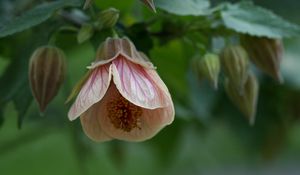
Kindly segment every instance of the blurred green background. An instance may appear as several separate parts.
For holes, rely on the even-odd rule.
[[[75,44],[74,35],[67,38],[62,38],[62,48],[66,51],[68,59],[68,78],[59,94],[50,105],[44,115],[40,116],[36,103],[32,102],[21,129],[17,128],[17,113],[13,104],[8,104],[3,112],[6,120],[0,130],[0,175],[17,175],[21,174],[36,175],[64,175],[68,174],[77,175],[92,175],[97,174],[112,175],[118,174],[135,175],[159,174],[174,175],[181,174],[192,175],[196,174],[213,175],[242,175],[246,174],[267,175],[295,175],[300,174],[299,164],[300,160],[300,62],[300,38],[291,38],[284,41],[286,49],[282,67],[285,83],[281,85],[265,76],[260,77],[261,87],[256,126],[251,127],[240,113],[231,103],[226,96],[222,88],[217,91],[212,90],[206,83],[199,83],[190,71],[189,50],[178,40],[174,40],[163,46],[155,46],[150,52],[149,56],[157,67],[162,78],[168,86],[174,99],[177,115],[174,123],[164,129],[151,140],[140,143],[130,143],[119,141],[114,141],[106,143],[95,143],[88,139],[82,132],[79,120],[72,122],[68,122],[67,115],[69,105],[63,104],[71,88],[75,83],[86,71],[85,66],[89,65],[95,55],[93,45],[89,42],[79,45]],[[271,9],[276,13],[300,25],[300,13],[296,7],[300,7],[300,1],[290,0],[257,0],[256,3]],[[139,15],[144,7],[138,2],[125,0],[113,0],[109,1],[97,1],[96,5],[102,8],[113,6],[121,10],[121,19],[129,24],[136,20],[143,20]],[[0,76],[10,61],[5,56],[5,50],[0,50]],[[13,45],[13,41],[2,39],[0,45]],[[146,14],[151,15],[150,11]],[[213,1],[217,3],[221,1]]]

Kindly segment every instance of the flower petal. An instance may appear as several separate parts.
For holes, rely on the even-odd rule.
[[[86,111],[80,118],[83,130],[88,137],[92,140],[102,142],[112,140],[110,139],[113,139],[103,132],[99,123],[98,118],[100,117],[99,113],[98,106],[99,103],[96,103],[96,104]]]
[[[117,88],[124,98],[125,98],[132,103],[138,106],[149,109],[154,109],[164,107],[171,105],[169,98],[169,93],[166,89],[161,89],[161,86],[165,87],[164,83],[160,79],[160,77],[158,81],[158,76],[154,69],[147,69],[126,59],[122,56],[119,56],[117,59],[113,60],[112,65],[113,80]]]
[[[111,71],[108,64],[107,65],[103,65],[98,67],[94,69],[86,83],[83,86],[77,97],[75,102],[72,106],[68,114],[68,116],[70,120],[74,120],[77,118],[89,108],[94,104],[101,100],[104,96],[109,86],[109,85],[111,78]]]
[[[122,55],[127,59],[136,64],[138,64],[146,68],[154,68],[153,64],[150,62],[146,55],[142,53],[137,51],[136,47],[134,45],[129,39],[125,37],[126,38],[107,38],[106,41],[101,44],[97,50],[96,56],[96,60],[91,65],[86,68],[91,69],[92,69],[102,65],[110,62],[116,59],[121,55]]]
[[[143,141],[151,138],[158,133],[161,129],[167,125],[171,124],[174,119],[174,109],[173,105],[167,106],[168,107],[153,109],[155,110],[141,108],[142,110],[142,114],[138,124],[139,128],[133,128],[130,132],[124,131],[121,129],[117,129],[112,123],[108,115],[107,108],[107,103],[112,100],[118,98],[120,95],[114,84],[112,84],[106,94],[104,98],[99,103],[98,110],[101,111],[102,116],[98,118],[100,123],[100,125],[104,132],[111,137],[121,140],[130,141]]]

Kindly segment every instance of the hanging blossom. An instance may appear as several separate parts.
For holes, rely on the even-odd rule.
[[[173,103],[169,92],[166,86],[157,73],[154,66],[142,52],[138,52],[132,42],[126,38],[109,38],[98,48],[96,60],[89,66],[90,72],[85,82],[84,82],[78,95],[68,114],[69,120],[74,120],[79,117],[84,131],[89,138],[96,141],[107,141],[112,139],[116,139],[128,141],[143,141],[151,138],[167,125],[171,124],[174,119],[175,112]]]

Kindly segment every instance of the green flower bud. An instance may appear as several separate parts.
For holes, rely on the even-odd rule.
[[[50,101],[56,96],[61,85],[63,81],[65,73],[65,56],[62,50],[56,47],[50,46],[43,46],[45,47],[40,47],[35,50],[30,59],[29,66],[29,79],[31,87],[32,93],[38,104],[41,112],[45,110]]]
[[[218,88],[218,79],[220,71],[220,61],[218,55],[210,53],[206,53],[203,58],[195,58],[194,66],[197,73],[200,78],[204,78],[209,80],[213,87],[216,89]]]
[[[223,69],[226,75],[234,86],[242,92],[243,92],[243,88],[248,76],[248,70],[249,62],[248,55],[245,49],[242,47],[238,45],[235,46],[231,45],[224,48],[220,56]]]
[[[247,80],[244,86],[244,93],[242,94],[236,89],[235,85],[233,85],[231,81],[227,78],[225,82],[225,89],[227,94],[231,100],[239,109],[246,117],[249,121],[250,124],[253,125],[255,121],[256,110],[257,106],[258,97],[259,89],[259,85],[257,80],[254,74],[250,73],[249,74]]]
[[[99,14],[99,20],[101,29],[102,28],[109,28],[114,27],[117,22],[119,18],[119,10],[118,10],[114,8],[111,8],[107,9],[103,11]]]
[[[249,54],[251,61],[259,68],[266,73],[279,82],[283,82],[283,80],[282,76],[280,72],[280,66],[284,49],[281,40],[276,39],[272,39],[264,37],[257,37],[246,35],[241,38],[241,40],[244,47],[245,47]]]

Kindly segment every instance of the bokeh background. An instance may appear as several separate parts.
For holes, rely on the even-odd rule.
[[[184,47],[178,38],[162,46],[156,46],[150,51],[149,55],[156,66],[162,78],[168,86],[175,102],[177,115],[173,124],[165,128],[155,137],[148,141],[140,143],[131,143],[119,141],[114,141],[106,143],[94,143],[83,134],[79,121],[68,122],[67,115],[69,105],[64,105],[64,101],[69,94],[71,88],[86,71],[85,66],[90,64],[93,59],[95,53],[93,45],[89,42],[77,45],[73,35],[60,39],[62,48],[67,52],[68,76],[59,94],[50,105],[45,113],[41,116],[35,102],[31,104],[20,130],[17,126],[17,113],[12,103],[6,105],[3,115],[5,120],[0,130],[0,175],[54,175],[86,175],[92,175],[96,174],[113,175],[121,174],[134,175],[160,174],[173,175],[181,174],[192,175],[198,174],[211,175],[243,175],[247,174],[266,175],[300,175],[300,76],[300,37],[283,40],[286,49],[282,66],[282,72],[286,82],[282,85],[265,76],[260,77],[260,92],[257,118],[255,126],[251,127],[243,116],[231,103],[222,88],[215,92],[206,82],[198,82],[190,69],[190,50]],[[272,10],[276,13],[293,22],[300,24],[300,1],[292,0],[256,0],[255,3]],[[140,15],[143,8],[140,2],[129,0],[118,0],[102,1],[98,0],[95,5],[101,8],[113,6],[121,10],[121,19],[128,24],[143,19]],[[3,45],[8,45],[12,46],[14,41],[7,39],[0,39],[0,76],[11,61],[3,53],[8,52]],[[20,34],[19,40],[29,39]],[[212,4],[218,4],[221,0],[215,0]],[[8,49],[16,49],[12,47]]]

